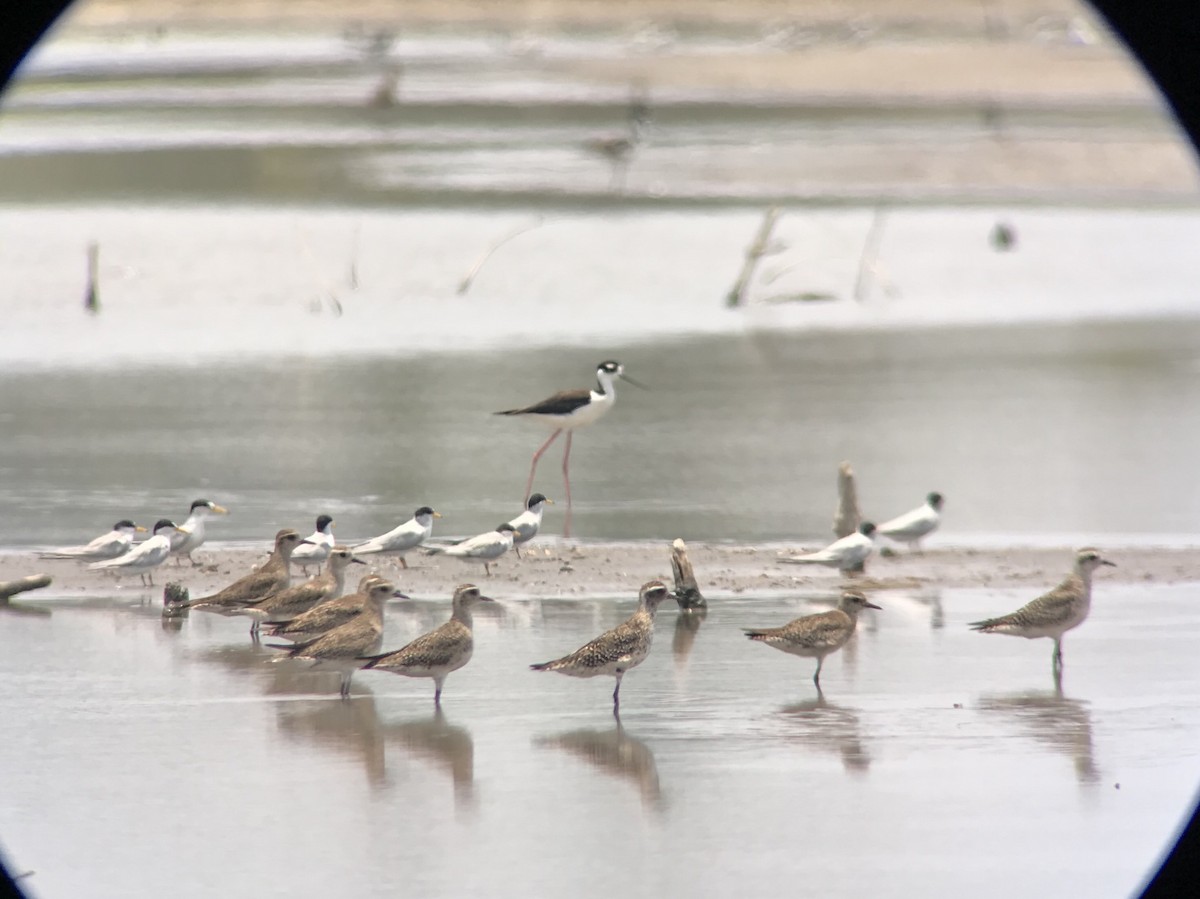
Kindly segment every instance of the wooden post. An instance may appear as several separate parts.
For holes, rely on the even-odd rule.
[[[698,587],[691,563],[688,557],[686,545],[682,539],[676,539],[672,545],[671,560],[675,584],[675,597],[680,608],[686,610],[705,608],[707,604]]]
[[[177,633],[181,631],[184,622],[189,616],[189,610],[186,605],[190,596],[189,591],[179,582],[172,581],[167,583],[163,591],[163,608],[161,616],[161,624],[164,631]]]
[[[761,257],[767,254],[770,236],[781,213],[780,208],[772,206],[766,210],[754,239],[745,252],[745,258],[739,275],[726,297],[726,307],[735,308],[742,305],[750,282]]]
[[[848,461],[843,461],[839,467],[838,480],[838,505],[836,509],[832,529],[838,539],[848,536],[857,530],[861,521],[861,515],[857,502],[855,475]]]
[[[99,312],[98,279],[98,259],[99,249],[98,242],[93,241],[88,244],[87,255],[87,284],[84,307],[87,312],[95,314]]]

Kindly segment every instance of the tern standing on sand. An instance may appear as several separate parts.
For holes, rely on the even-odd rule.
[[[152,536],[121,556],[108,560],[91,563],[88,567],[94,570],[112,570],[119,574],[136,571],[140,575],[143,586],[154,586],[152,571],[166,561],[171,551],[171,535],[182,530],[169,520],[161,519],[155,524]]]
[[[114,524],[112,530],[95,538],[84,546],[67,547],[51,551],[38,552],[38,559],[67,559],[82,562],[104,561],[122,556],[132,548],[135,533],[147,531],[144,527],[137,526],[132,520],[124,519]]]
[[[179,529],[179,533],[172,537],[170,551],[181,565],[181,557],[186,556],[193,565],[198,565],[190,554],[198,549],[206,540],[205,523],[210,514],[227,515],[229,510],[206,499],[197,499],[191,505],[189,517]]]
[[[520,558],[519,546],[531,540],[539,533],[546,504],[554,504],[552,500],[540,493],[534,493],[528,498],[526,511],[509,521],[508,525],[514,529],[513,548],[518,558]]]
[[[877,533],[896,541],[906,543],[910,550],[919,550],[921,539],[936,530],[940,524],[942,507],[944,500],[940,493],[932,492],[927,495],[925,503],[920,507],[877,526]]]
[[[319,569],[329,558],[330,554],[336,543],[333,533],[334,519],[327,514],[322,514],[316,518],[316,528],[313,534],[306,538],[305,545],[297,546],[291,557],[291,564],[300,566],[303,574],[307,577],[309,565],[316,565]]]
[[[861,572],[867,559],[874,550],[874,544],[872,537],[876,529],[872,522],[862,522],[859,527],[858,531],[831,544],[822,550],[793,557],[781,558],[781,562],[793,564],[818,564],[838,568],[841,573]]]
[[[443,517],[429,506],[422,506],[415,511],[412,518],[391,531],[353,547],[354,553],[358,556],[377,554],[397,556],[403,568],[408,569],[405,554],[425,542],[431,536],[433,519]]]
[[[508,523],[498,526],[495,530],[483,533],[453,545],[441,547],[428,547],[427,552],[431,554],[442,554],[469,561],[483,562],[486,576],[491,576],[490,564],[513,547],[516,530]]]

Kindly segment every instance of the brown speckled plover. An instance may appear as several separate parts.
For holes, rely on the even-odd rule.
[[[1086,619],[1090,610],[1092,573],[1099,566],[1115,566],[1114,562],[1104,559],[1096,549],[1088,547],[1077,551],[1073,571],[1055,588],[1007,615],[970,623],[972,629],[980,632],[1005,634],[1033,639],[1045,637],[1053,638],[1052,668],[1056,671],[1062,670],[1062,640],[1065,632],[1078,626]]]
[[[417,638],[398,650],[370,657],[363,668],[390,672],[409,677],[431,677],[435,684],[435,705],[440,705],[440,698],[444,682],[448,674],[465,666],[473,655],[472,607],[478,602],[493,602],[491,598],[481,594],[478,587],[473,584],[464,584],[456,588],[452,601],[452,613],[449,621],[432,631]]]
[[[549,662],[531,665],[531,669],[537,671],[551,671],[574,677],[615,676],[616,682],[613,697],[613,714],[619,717],[619,689],[625,673],[643,662],[650,652],[653,638],[655,613],[660,603],[671,595],[667,587],[661,581],[653,580],[641,586],[637,611],[622,624],[608,631],[566,656]]]
[[[855,632],[858,614],[864,608],[880,609],[860,593],[849,591],[842,594],[837,609],[800,617],[780,627],[759,629],[743,629],[750,640],[763,643],[784,652],[804,657],[817,659],[817,666],[812,680],[820,692],[820,675],[824,659],[845,645]]]

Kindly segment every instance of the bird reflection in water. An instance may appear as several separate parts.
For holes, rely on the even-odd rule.
[[[451,775],[456,806],[474,806],[474,743],[470,732],[464,727],[449,723],[439,706],[433,715],[402,722],[384,725],[383,734],[389,742],[399,744],[412,755],[432,761]]]
[[[673,635],[672,650],[677,673],[682,673],[686,670],[688,660],[702,623],[706,618],[708,613],[706,607],[687,610],[681,610],[677,616]]]
[[[588,762],[602,771],[633,783],[638,789],[643,807],[661,811],[666,805],[661,791],[656,763],[653,753],[645,743],[628,735],[619,719],[614,729],[583,729],[535,738],[535,745],[539,747],[552,747],[562,749]]]
[[[871,758],[862,737],[858,713],[851,709],[829,703],[819,691],[815,699],[787,706],[779,712],[799,728],[794,737],[797,742],[814,749],[833,752],[839,755],[846,773],[864,775],[869,769]]]
[[[387,785],[384,731],[380,724],[374,696],[355,696],[354,701],[302,700],[275,703],[279,730],[292,739],[310,741],[325,749],[331,749],[360,760],[371,788],[377,789]]]
[[[1053,681],[1053,689],[1048,691],[1032,691],[1010,694],[982,695],[979,700],[979,709],[990,712],[1003,712],[1024,725],[1029,734],[1038,742],[1051,750],[1072,757],[1077,780],[1081,785],[1098,783],[1100,776],[1094,758],[1091,716],[1086,702],[1066,697],[1063,692],[1061,671],[1055,671]]]
[[[202,661],[219,665],[231,671],[254,675],[264,680],[263,691],[268,695],[326,694],[340,676],[339,672],[326,670],[305,661],[292,660],[276,655],[254,643],[244,644],[239,643],[207,648],[197,655]],[[374,697],[366,687],[355,685],[350,695]]]

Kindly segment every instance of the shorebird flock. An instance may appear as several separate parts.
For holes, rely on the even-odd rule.
[[[353,593],[345,593],[353,565],[367,565],[369,560],[394,560],[402,571],[410,567],[405,557],[418,550],[482,565],[486,577],[492,562],[538,535],[550,497],[532,491],[538,461],[557,437],[566,432],[562,470],[567,500],[564,534],[569,533],[571,508],[569,457],[574,430],[597,421],[615,405],[614,383],[620,378],[640,387],[617,361],[608,360],[598,365],[596,389],[560,392],[539,403],[495,413],[531,419],[554,430],[534,454],[521,512],[495,529],[457,542],[430,543],[437,511],[427,504],[417,507],[411,519],[374,538],[344,547],[335,541],[332,516],[318,515],[311,536],[287,527],[276,534],[268,560],[211,595],[193,598],[164,593],[164,616],[180,616],[193,611],[250,619],[250,638],[257,643],[264,632],[283,659],[301,660],[341,674],[340,695],[348,697],[353,673],[365,669],[434,680],[434,704],[440,706],[446,676],[468,664],[473,654],[473,608],[495,601],[470,582],[453,589],[449,621],[397,649],[383,651],[384,609],[391,599],[407,599],[394,580],[376,571],[361,576]],[[533,671],[549,671],[577,678],[614,677],[613,714],[619,717],[622,677],[649,657],[657,609],[664,600],[674,597],[683,615],[706,608],[683,543],[672,544],[673,591],[662,580],[651,580],[640,587],[637,610],[625,621],[558,659],[529,665]],[[165,518],[158,520],[145,541],[134,543],[135,534],[147,530],[124,518],[87,544],[40,553],[40,558],[77,561],[118,576],[137,573],[144,585],[153,585],[153,572],[173,556],[180,567],[206,542],[206,519],[229,511],[208,499],[196,499],[182,525]],[[931,491],[920,506],[879,525],[860,519],[850,466],[843,462],[839,483],[841,502],[833,526],[839,538],[822,549],[778,559],[783,563],[828,566],[849,577],[861,573],[881,536],[919,552],[921,541],[940,527],[944,497]],[[1072,571],[1058,586],[1012,613],[972,623],[974,631],[1053,640],[1052,669],[1061,677],[1063,634],[1083,623],[1090,610],[1092,575],[1098,567],[1115,565],[1090,546],[1077,551]],[[817,662],[812,680],[820,695],[822,663],[853,639],[860,613],[880,609],[863,589],[842,591],[836,608],[776,625],[743,628],[748,640]],[[305,577],[312,566],[318,573],[294,583],[295,568]]]

